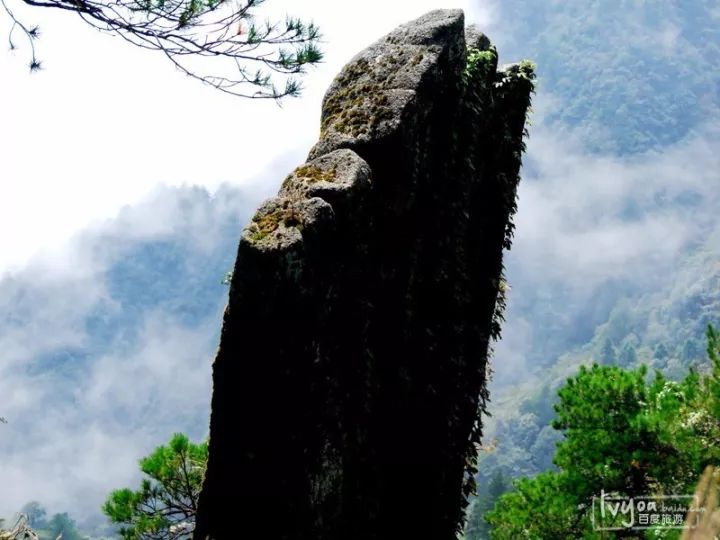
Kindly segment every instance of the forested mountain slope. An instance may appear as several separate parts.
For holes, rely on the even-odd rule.
[[[683,1],[679,0],[590,0],[582,2],[566,2],[539,0],[509,0],[498,4],[499,27],[513,30],[498,33],[499,50],[505,58],[514,58],[518,53],[536,59],[541,80],[540,93],[550,93],[556,101],[546,120],[552,124],[563,124],[577,129],[580,135],[594,150],[626,155],[663,147],[678,141],[693,131],[704,118],[717,113],[720,93],[720,72],[716,69],[720,58],[720,7],[712,0]]]
[[[495,378],[480,478],[480,506],[487,506],[488,491],[507,489],[509,477],[531,475],[550,467],[557,433],[550,426],[557,387],[581,365],[594,361],[629,366],[644,363],[678,379],[686,374],[688,366],[707,363],[704,334],[708,323],[720,322],[720,137],[720,72],[720,10],[714,2],[626,1],[572,3],[511,0],[498,5],[499,28],[512,24],[515,31],[498,36],[500,51],[510,56],[519,50],[537,61],[539,75],[537,104],[520,191],[516,242],[506,261],[510,286],[507,320],[494,360]],[[485,538],[488,530],[467,537]]]

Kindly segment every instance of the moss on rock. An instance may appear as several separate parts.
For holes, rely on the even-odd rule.
[[[336,172],[335,168],[324,170],[319,167],[312,165],[308,165],[306,164],[295,169],[293,173],[298,178],[310,183],[321,182],[333,182],[336,178]]]

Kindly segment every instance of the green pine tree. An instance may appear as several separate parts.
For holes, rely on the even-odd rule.
[[[140,468],[148,478],[143,479],[139,491],[134,491],[126,488],[113,491],[103,506],[103,511],[113,523],[121,524],[119,532],[124,540],[173,540],[188,539],[192,537],[197,509],[197,503],[207,462],[208,452],[208,443],[192,444],[186,435],[177,433],[173,436],[167,446],[159,446],[148,456],[140,460]]]
[[[626,343],[623,347],[618,357],[618,362],[620,366],[626,367],[630,367],[634,366],[637,362],[637,354],[635,346],[630,343]]]
[[[707,331],[710,368],[703,376],[692,370],[679,382],[668,380],[659,372],[648,382],[646,367],[630,370],[614,366],[581,367],[579,374],[569,379],[559,392],[554,427],[563,433],[564,438],[558,445],[554,460],[558,470],[515,482],[516,491],[501,496],[495,507],[486,517],[492,527],[491,537],[496,540],[523,538],[548,539],[600,538],[591,523],[592,498],[602,491],[631,497],[664,493],[692,493],[696,482],[706,466],[720,463],[720,335],[710,326]],[[636,531],[620,531],[616,535],[637,537]],[[670,538],[664,530],[661,537]]]
[[[601,349],[599,355],[599,363],[605,365],[613,365],[617,362],[617,357],[615,349],[612,342],[609,338],[605,338]]]
[[[494,507],[498,499],[505,493],[513,487],[510,482],[499,468],[492,477],[485,492],[475,500],[470,511],[467,523],[465,529],[465,540],[488,540],[490,537],[490,525],[485,519],[485,514]]]

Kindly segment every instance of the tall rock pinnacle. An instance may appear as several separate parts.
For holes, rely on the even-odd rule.
[[[532,65],[524,63],[498,71],[496,51],[485,36],[465,26],[462,10],[439,10],[403,25],[356,56],[335,79],[323,101],[321,134],[307,161],[286,177],[277,197],[265,202],[242,232],[218,351],[214,366],[209,460],[197,518],[195,540],[396,540],[407,539],[452,540],[462,523],[467,494],[471,491],[485,403],[488,346],[498,333],[503,303],[502,252],[510,243],[526,113],[533,87]]]

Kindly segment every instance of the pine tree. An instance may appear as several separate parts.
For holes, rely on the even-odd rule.
[[[599,356],[599,363],[605,365],[612,365],[616,363],[617,359],[616,352],[612,342],[609,338],[606,337],[601,348]]]
[[[490,525],[485,519],[486,514],[493,508],[500,497],[512,487],[509,481],[504,475],[502,470],[498,469],[492,477],[487,487],[487,491],[476,499],[471,509],[465,529],[465,540],[488,540],[490,537]]]
[[[590,518],[593,497],[603,491],[631,497],[659,493],[692,493],[697,480],[707,465],[720,462],[720,364],[720,334],[711,326],[707,332],[710,370],[702,375],[692,369],[680,382],[668,380],[658,371],[652,381],[647,381],[645,366],[632,370],[611,366],[581,367],[579,374],[569,379],[560,390],[553,427],[563,432],[564,438],[558,445],[554,460],[559,471],[545,472],[534,478],[516,481],[515,491],[502,496],[487,518],[492,527],[492,539],[499,540],[527,537],[541,539],[570,538],[596,538]]]
[[[318,45],[321,36],[316,26],[291,16],[280,22],[255,23],[255,10],[266,0],[242,0],[238,3],[225,0],[1,0],[0,5],[12,23],[8,38],[11,50],[17,48],[16,32],[25,37],[30,50],[29,69],[34,72],[42,67],[36,52],[36,42],[40,35],[39,28],[21,21],[13,10],[13,2],[74,12],[94,28],[120,36],[125,40],[142,48],[161,52],[181,72],[226,93],[242,97],[279,99],[298,95],[301,89],[297,76],[304,73],[307,66],[318,64],[322,58]]]
[[[630,343],[626,343],[623,347],[618,357],[618,364],[624,367],[630,367],[634,366],[637,362],[637,353],[635,347]]]
[[[143,479],[139,490],[122,489],[113,491],[103,506],[103,511],[113,523],[122,525],[119,532],[124,540],[165,540],[188,539],[192,537],[197,509],[197,504],[208,455],[208,443],[192,444],[186,435],[176,433],[166,446],[159,446],[148,456],[140,460],[140,468],[148,478]]]

